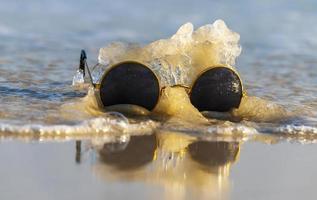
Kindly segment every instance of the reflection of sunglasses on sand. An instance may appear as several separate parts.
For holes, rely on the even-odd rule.
[[[156,159],[156,152],[158,149],[158,143],[156,135],[144,135],[142,136],[132,136],[127,144],[113,143],[105,143],[99,151],[100,159],[102,162],[115,167],[122,170],[135,169],[139,167],[143,166],[151,162]],[[186,149],[192,159],[197,162],[207,167],[217,167],[224,166],[229,163],[234,163],[238,157],[240,150],[239,143],[235,142],[227,142],[205,141],[193,141]],[[118,147],[117,145],[124,145]]]
[[[100,83],[93,85],[97,92],[100,102],[104,107],[121,104],[129,104],[141,106],[149,110],[153,110],[159,101],[163,89],[157,76],[147,65],[136,61],[126,61],[112,65],[109,69],[105,71],[100,80]],[[191,87],[180,85],[176,85],[186,88],[192,104],[194,106],[200,111],[217,111],[224,112],[239,107],[243,93],[243,87],[239,76],[235,70],[225,66],[213,66],[208,68],[199,75],[193,83]],[[85,71],[85,65],[87,67],[90,78],[92,80],[86,61],[86,56],[84,50],[82,53],[80,63],[80,69]]]

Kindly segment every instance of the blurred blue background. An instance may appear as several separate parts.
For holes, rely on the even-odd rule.
[[[268,48],[280,51],[287,49],[288,52],[309,53],[312,49],[316,50],[317,42],[317,29],[316,25],[317,17],[317,2],[313,0],[247,0],[238,2],[233,0],[225,1],[214,0],[216,1],[204,0],[200,1],[182,0],[171,1],[167,0],[155,1],[138,0],[134,1],[85,0],[56,0],[52,1],[48,0],[1,0],[0,15],[0,36],[1,54],[22,51],[37,51],[50,50],[66,52],[77,51],[81,48],[92,50],[95,54],[98,49],[113,40],[117,40],[142,43],[168,37],[176,31],[179,26],[186,22],[191,22],[197,27],[207,23],[211,23],[217,19],[223,19],[232,30],[240,33],[242,44],[246,51],[251,50],[262,50]],[[4,45],[8,42],[12,45]]]

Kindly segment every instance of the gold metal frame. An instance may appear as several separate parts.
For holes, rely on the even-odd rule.
[[[159,86],[159,92],[158,90],[159,97],[157,102],[153,109],[154,111],[157,106],[160,98],[161,98],[163,89],[167,87],[168,86],[162,86],[161,82],[159,78],[155,72],[149,66],[149,64],[146,64],[142,62],[133,60],[126,60],[112,65],[104,72],[100,79],[99,83],[93,85],[94,87],[97,98],[98,105],[102,107],[105,107],[102,102],[101,100],[100,91],[101,83],[105,76],[113,69],[121,64],[130,63],[140,64],[148,68],[154,75],[155,76]],[[236,69],[232,66],[219,64],[211,67],[208,67],[199,73],[196,78],[192,83],[190,86],[182,85],[183,84],[178,84],[170,86],[168,87],[181,87],[185,88],[189,96],[192,92],[192,88],[197,81],[201,76],[203,74],[208,71],[212,69],[219,68],[226,68],[230,70],[236,74],[238,76],[239,80],[242,90],[242,94],[241,99],[248,94],[246,92],[244,89],[243,83],[241,78],[239,74]],[[240,107],[241,102],[241,100],[239,105]]]

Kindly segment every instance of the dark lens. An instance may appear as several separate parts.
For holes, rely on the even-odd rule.
[[[156,145],[156,135],[148,135],[146,136],[135,136],[131,137],[129,143],[125,145],[121,148],[116,148],[121,144],[109,143],[104,145],[100,152],[101,160],[105,163],[116,167],[120,169],[134,169],[145,165],[152,161],[155,153]]]
[[[242,97],[242,85],[238,76],[234,71],[225,67],[217,67],[209,70],[205,72],[199,77],[197,79],[192,88],[190,98],[193,105],[200,111],[217,111],[222,112],[229,111],[230,109],[239,107],[240,102]]]
[[[104,106],[109,106],[119,104],[131,104],[141,106],[149,110],[153,110],[158,101],[160,90],[158,80],[153,72],[149,68],[142,64],[135,62],[125,62],[118,65],[109,70],[103,78],[100,88],[100,94],[101,100]]]
[[[235,142],[230,143],[228,142],[216,142],[202,141],[198,141],[189,145],[188,148],[190,155],[192,159],[206,166],[211,167],[217,167],[226,165],[227,163],[234,162],[238,154],[239,150],[239,144]]]

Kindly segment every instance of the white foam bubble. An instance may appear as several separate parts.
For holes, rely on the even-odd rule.
[[[255,134],[259,134],[259,132],[253,127],[251,127],[239,124],[232,124],[227,126],[221,125],[212,126],[207,129],[207,132],[213,134],[222,134],[229,135],[238,134],[242,134],[246,136],[250,136]]]
[[[110,66],[115,63],[128,60],[134,60],[149,64],[149,67],[153,69],[159,77],[163,86],[169,86],[177,84],[183,84],[187,85],[191,83],[196,76],[206,68],[217,65],[235,65],[235,59],[241,54],[241,48],[239,44],[240,37],[238,33],[231,31],[222,20],[218,20],[211,24],[205,25],[194,30],[194,26],[190,23],[183,24],[174,35],[167,39],[161,39],[153,42],[147,45],[143,46],[137,44],[123,43],[118,42],[112,43],[105,47],[100,49],[98,60],[103,66]]]
[[[103,142],[105,138],[111,141],[112,139],[124,136],[124,135],[147,134],[151,133],[153,129],[157,126],[157,123],[149,120],[135,124],[131,124],[124,116],[119,113],[115,114],[113,113],[106,117],[100,117],[87,120],[77,124],[69,125],[64,124],[60,125],[29,124],[23,125],[17,125],[6,123],[0,123],[0,136],[7,138],[16,138],[23,137],[27,139],[45,140],[54,138],[63,140],[67,139],[86,138],[91,139],[95,137],[103,137]]]
[[[286,126],[282,126],[275,129],[273,131],[277,133],[289,134],[296,135],[308,135],[317,134],[317,129],[316,127],[301,125],[284,125]]]
[[[76,73],[73,78],[72,85],[75,86],[76,86],[84,84],[84,75],[83,71],[79,69],[79,70],[76,71]]]

